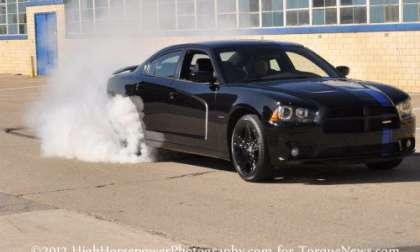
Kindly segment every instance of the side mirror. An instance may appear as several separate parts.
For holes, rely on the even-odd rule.
[[[336,69],[340,74],[343,77],[345,77],[349,75],[350,73],[350,68],[347,66],[337,66]]]
[[[213,84],[215,81],[216,80],[214,76],[214,72],[212,71],[195,71],[191,73],[192,80],[196,82],[203,83],[208,83]]]

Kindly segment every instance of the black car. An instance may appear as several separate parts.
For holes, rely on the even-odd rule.
[[[214,157],[231,161],[242,178],[248,181],[257,181],[272,178],[277,167],[294,164],[345,163],[364,164],[373,169],[391,169],[398,166],[405,157],[413,153],[415,148],[415,119],[408,94],[394,87],[376,83],[347,79],[350,69],[344,66],[335,67],[309,49],[299,44],[261,41],[242,41],[238,40],[187,44],[171,46],[158,52],[141,65],[128,67],[117,71],[110,80],[108,86],[108,94],[143,98],[146,139],[150,145],[166,149]]]

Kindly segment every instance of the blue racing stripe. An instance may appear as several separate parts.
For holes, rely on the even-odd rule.
[[[384,128],[383,130],[382,139],[382,143],[384,144],[388,144],[392,142],[392,138],[393,134],[392,135],[392,130],[388,128]]]
[[[384,107],[392,107],[393,105],[393,104],[390,100],[385,94],[378,90],[370,89],[370,88],[365,90],[367,94],[368,93],[371,96]]]
[[[367,93],[372,97],[383,107],[391,107],[395,105],[392,102],[389,97],[380,91],[370,87],[371,88],[366,89],[366,93]],[[382,135],[382,144],[385,145],[392,143],[393,133],[391,129],[387,128],[383,128]],[[382,153],[386,154],[386,149],[384,148]]]

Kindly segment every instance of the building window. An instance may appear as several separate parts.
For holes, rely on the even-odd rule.
[[[262,0],[262,26],[265,27],[277,27],[284,26],[283,2],[283,1],[284,0]]]
[[[142,23],[141,16],[142,7],[141,9],[141,1],[137,0],[125,0],[125,4],[124,9],[125,9],[125,13],[124,13],[126,17],[125,19],[126,27],[130,27],[131,29],[136,30],[138,31],[141,27]],[[98,0],[96,0],[96,3],[98,3]],[[104,1],[106,0],[102,0],[100,1]]]
[[[81,22],[82,32],[85,33],[91,33],[95,31],[94,23],[95,25],[94,18],[94,9],[93,0],[87,0],[83,1],[80,1],[81,5]]]
[[[174,0],[158,0],[159,4],[158,10],[159,16],[159,25],[162,30],[172,30],[176,29],[176,17],[175,12],[176,8]]]
[[[25,34],[27,33],[26,26],[26,11],[25,4],[26,0],[25,1],[21,0],[0,0],[0,35],[10,35]]]
[[[87,28],[85,23],[82,24],[82,28],[83,32],[90,32],[93,30],[100,33],[106,33],[110,26],[112,25],[109,19],[110,19],[111,16],[115,16],[115,12],[111,13],[110,10],[110,6],[108,5],[113,4],[111,5],[117,7],[115,2],[110,2],[107,0],[95,0],[95,5],[90,6],[87,8],[92,9],[92,10],[94,14],[92,17],[92,23],[91,25],[95,27],[91,29]],[[84,12],[83,10],[82,13]]]
[[[79,10],[78,1],[66,1],[65,3],[66,27],[66,33],[71,34],[76,34],[81,32],[80,27],[80,14]]]
[[[237,21],[236,0],[218,0],[217,7],[217,9],[218,27],[224,29],[232,29],[237,27]]]
[[[309,0],[287,0],[286,22],[288,26],[295,26],[308,25],[310,24],[309,15]]]
[[[142,0],[141,3],[141,21],[142,27],[146,30],[154,30],[159,28],[158,15],[158,2],[157,0],[153,1],[147,0]]]
[[[337,24],[337,0],[313,0],[312,3],[313,8],[312,11],[312,21],[313,25],[320,25]]]
[[[211,29],[216,27],[215,12],[215,0],[196,0],[197,6],[197,28],[200,29]]]
[[[238,0],[239,8],[239,26],[242,27],[259,27],[260,25],[260,21],[259,12],[260,8],[259,4],[259,0]]]
[[[66,28],[67,34],[92,33],[103,33],[115,31],[116,27],[126,30],[137,32],[147,32],[159,30],[205,30],[218,28],[225,29],[296,26],[350,24],[383,23],[398,23],[400,18],[405,22],[420,22],[420,0],[266,0],[65,0]],[[24,2],[29,0],[0,0],[0,35],[15,34],[26,34],[26,12]]]
[[[340,20],[341,24],[356,24],[367,23],[367,11],[366,0],[341,0],[340,16],[341,16]]]
[[[370,19],[371,23],[379,23],[398,22],[399,20],[399,0],[371,0],[370,5]]]
[[[178,0],[177,3],[177,16],[178,20],[177,25],[178,23],[178,29],[182,30],[187,29],[195,29],[195,1],[193,0]]]
[[[416,22],[420,21],[420,0],[403,0],[403,4],[404,20],[406,22]]]

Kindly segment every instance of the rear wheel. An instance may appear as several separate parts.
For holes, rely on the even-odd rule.
[[[241,177],[245,180],[255,182],[274,178],[274,170],[269,161],[268,153],[262,123],[256,115],[246,115],[239,119],[234,128],[231,138],[231,153],[233,165]]]
[[[391,170],[396,168],[401,164],[403,160],[401,159],[396,159],[398,160],[393,160],[384,162],[370,163],[368,163],[366,164],[369,169],[378,170]]]

